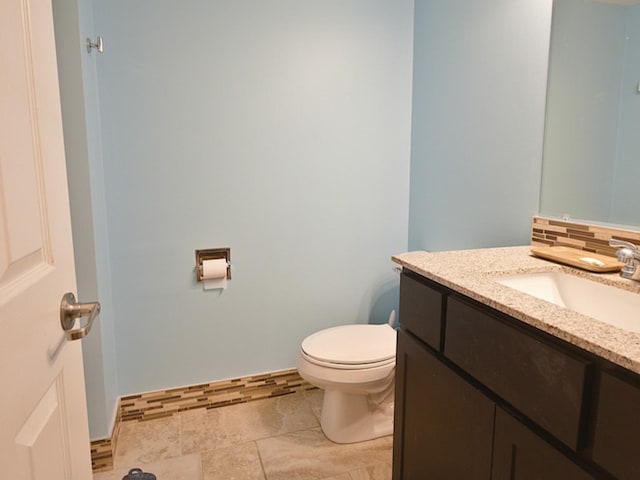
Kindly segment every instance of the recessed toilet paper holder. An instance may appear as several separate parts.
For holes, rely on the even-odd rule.
[[[196,271],[197,281],[199,282],[203,281],[203,262],[207,260],[225,259],[227,263],[227,273],[226,278],[231,280],[231,271],[230,248],[216,248],[214,249],[207,249],[195,250],[196,264]]]

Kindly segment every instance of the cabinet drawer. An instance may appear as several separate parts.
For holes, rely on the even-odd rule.
[[[435,349],[439,349],[440,345],[443,304],[443,293],[427,285],[428,280],[422,280],[415,274],[410,274],[403,272],[401,276],[400,287],[400,321],[403,328],[411,332]]]
[[[600,388],[593,454],[593,460],[621,480],[637,480],[640,476],[640,384],[634,384],[603,372]]]
[[[449,297],[447,306],[446,333],[444,354],[455,363],[513,406],[574,450],[578,449],[583,392],[588,362],[567,353],[527,333],[505,323],[492,315],[455,298]]]

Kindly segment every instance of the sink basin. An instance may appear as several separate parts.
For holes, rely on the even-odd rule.
[[[626,330],[640,333],[640,295],[583,278],[560,272],[543,272],[539,273],[522,274],[500,277],[496,279],[498,283],[601,321]]]

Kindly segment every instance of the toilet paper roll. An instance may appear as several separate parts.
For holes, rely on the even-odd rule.
[[[228,265],[226,259],[220,258],[221,259],[205,260],[202,262],[203,278],[203,286],[204,290],[217,289],[225,289],[227,285],[227,267]]]

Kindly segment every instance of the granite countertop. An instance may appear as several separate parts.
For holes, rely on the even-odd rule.
[[[560,271],[573,274],[640,294],[640,283],[623,278],[616,274],[597,274],[558,264],[532,256],[529,246],[435,252],[416,251],[393,256],[391,260],[404,267],[528,324],[606,359],[618,365],[640,374],[640,334],[621,329],[551,303],[536,298],[495,282],[495,277],[506,275],[550,271]]]

